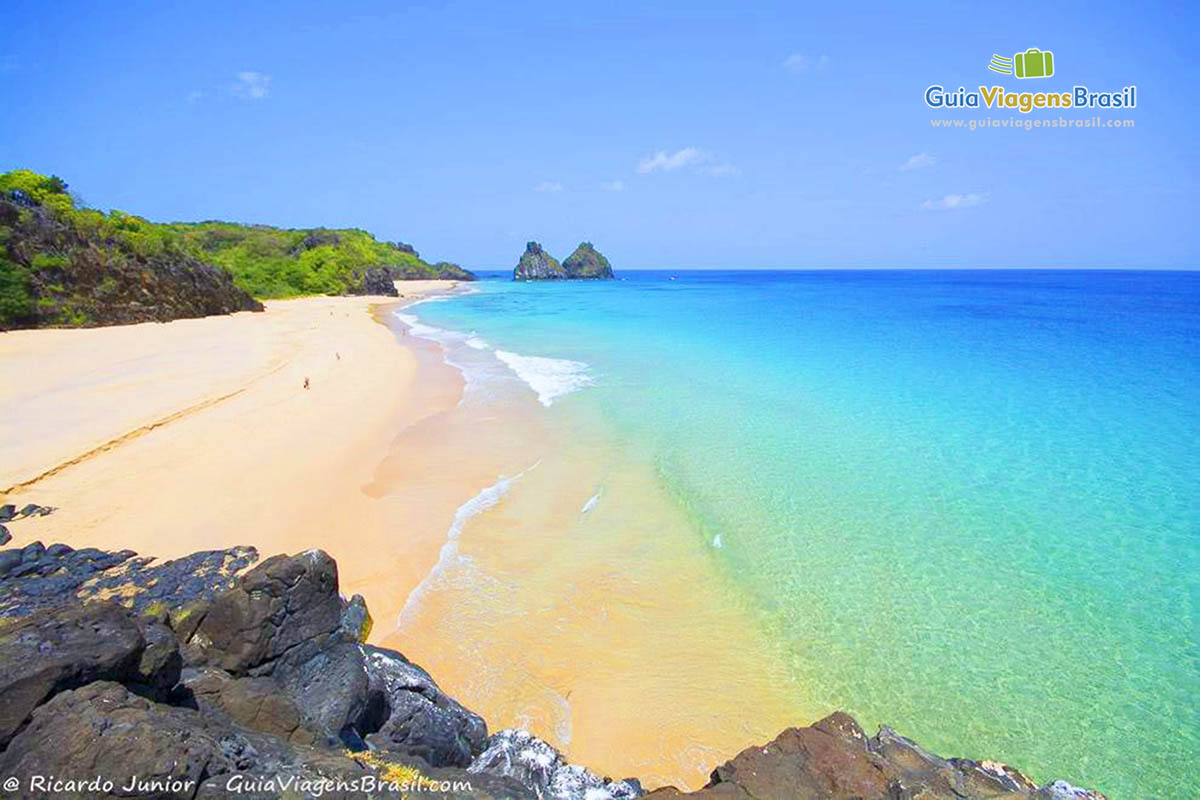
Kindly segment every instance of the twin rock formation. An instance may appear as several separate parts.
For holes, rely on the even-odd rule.
[[[590,242],[582,242],[568,258],[560,264],[555,258],[544,251],[538,242],[532,241],[527,243],[526,249],[513,273],[513,279],[518,281],[535,280],[580,279],[614,279],[613,271],[607,259],[593,247]]]
[[[259,560],[253,547],[206,551],[162,564],[135,554],[36,544],[0,551],[0,777],[6,778],[4,797],[89,797],[200,798],[399,797],[459,800],[632,800],[645,794],[638,781],[604,779],[566,761],[554,747],[522,730],[507,730],[489,735],[485,721],[443,692],[429,674],[397,652],[365,643],[372,624],[362,597],[341,598],[335,562],[320,550]],[[995,762],[940,758],[885,727],[871,738],[846,714],[836,713],[808,727],[788,729],[766,746],[749,748],[714,771],[709,785],[690,795],[667,786],[647,798],[715,800],[1103,800],[1103,795],[1056,781],[1039,786],[1011,767]],[[37,775],[65,781],[108,780],[112,785],[38,786]]]

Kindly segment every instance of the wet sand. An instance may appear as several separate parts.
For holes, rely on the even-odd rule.
[[[524,385],[464,398],[464,380],[436,343],[411,335],[390,311],[402,304],[382,298],[314,298],[270,303],[265,313],[83,331],[32,331],[0,336],[0,361],[23,378],[0,387],[0,485],[11,487],[0,501],[57,506],[53,514],[10,524],[16,546],[39,540],[171,556],[249,543],[266,555],[320,547],[337,558],[343,594],[363,593],[374,618],[373,641],[399,650],[428,669],[446,691],[486,717],[492,730],[524,726],[564,750],[573,762],[612,776],[638,776],[648,785],[703,785],[711,769],[746,746],[767,741],[783,728],[815,719],[759,625],[646,462],[605,432],[574,417],[568,404],[546,409]],[[405,295],[450,289],[448,283],[399,284]]]

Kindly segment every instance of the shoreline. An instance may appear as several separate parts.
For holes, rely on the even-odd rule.
[[[363,594],[375,618],[370,641],[399,649],[434,670],[444,685],[503,727],[524,726],[560,747],[576,761],[617,774],[640,774],[654,783],[698,787],[719,761],[789,724],[814,718],[780,695],[782,672],[767,667],[745,611],[713,599],[686,600],[688,581],[716,585],[705,556],[674,531],[662,498],[648,499],[665,544],[642,565],[623,564],[638,536],[614,536],[598,551],[569,546],[532,573],[526,561],[581,517],[585,503],[589,525],[613,516],[615,526],[639,532],[641,473],[616,478],[597,503],[592,485],[578,498],[560,482],[572,474],[586,484],[599,461],[617,459],[602,437],[571,444],[570,428],[520,379],[494,405],[466,403],[467,377],[447,361],[443,344],[411,333],[394,311],[433,294],[453,291],[453,281],[400,285],[404,297],[306,298],[268,303],[266,312],[155,324],[152,337],[141,326],[23,332],[0,338],[0,356],[24,355],[16,370],[27,377],[0,395],[5,418],[26,422],[23,433],[9,437],[4,485],[18,485],[0,501],[57,507],[53,514],[9,522],[15,548],[37,541],[103,549],[126,548],[164,561],[198,551],[252,545],[265,553],[326,549],[339,562],[344,595]],[[488,626],[503,619],[477,611],[478,584],[453,585],[458,561],[471,560],[515,587],[509,611],[536,621],[510,636]],[[507,478],[516,488],[483,515],[459,513]],[[37,433],[65,408],[88,412],[86,420],[69,419],[58,437],[42,442]],[[696,675],[744,683],[737,697],[702,691]],[[594,571],[573,593],[560,591],[561,570]],[[720,655],[704,651],[717,634],[729,644]],[[682,682],[676,676],[699,662],[711,664]],[[587,663],[570,666],[570,651]],[[463,540],[449,541],[454,525]]]
[[[700,788],[723,759],[798,722],[816,720],[829,710],[809,702],[792,679],[779,643],[766,636],[761,616],[717,568],[707,544],[696,539],[689,519],[659,482],[652,465],[577,401],[558,406],[559,395],[518,370],[510,360],[549,361],[507,352],[508,360],[472,331],[439,329],[413,315],[404,315],[416,338],[429,337],[463,373],[467,387],[462,404],[405,433],[406,450],[425,454],[419,469],[379,470],[399,493],[437,484],[446,476],[473,476],[442,517],[438,558],[405,604],[391,634],[379,630],[392,620],[377,618],[377,642],[402,651],[431,670],[449,691],[500,727],[521,727],[558,748],[572,761],[611,775],[637,775],[648,784]],[[713,691],[718,686],[737,686],[737,692]]]
[[[35,477],[0,501],[59,507],[52,514],[9,522],[15,548],[37,541],[111,550],[126,547],[162,561],[200,551],[252,545],[263,554],[326,550],[340,562],[343,595],[362,594],[375,616],[370,643],[396,649],[429,669],[447,690],[500,728],[523,727],[558,748],[573,762],[610,775],[637,775],[653,786],[702,787],[714,766],[786,728],[815,721],[834,709],[813,703],[784,666],[787,655],[767,641],[760,619],[713,564],[651,472],[605,429],[581,423],[577,405],[556,409],[505,360],[492,365],[512,386],[488,386],[489,403],[471,399],[471,377],[449,357],[445,344],[412,332],[398,310],[457,284],[430,281],[398,298],[312,298],[272,302],[265,313],[156,324],[163,337],[134,333],[137,327],[31,332],[0,341],[0,358],[37,339],[30,362],[68,355],[44,374],[17,367],[28,380],[0,390],[0,409],[9,420],[34,418],[21,399],[52,399],[44,415],[69,406],[96,413],[86,433],[107,436],[99,445],[77,438],[82,454],[45,469],[62,437],[37,450],[37,424],[6,444],[12,449],[30,446],[20,467]],[[175,411],[133,404],[151,385],[181,404]],[[472,334],[444,330],[493,362]],[[223,381],[203,396],[186,392],[215,374]]]
[[[266,312],[80,330],[55,329],[11,332],[0,337],[0,356],[20,378],[0,389],[3,428],[0,449],[1,502],[57,507],[51,515],[8,522],[13,547],[39,540],[80,547],[127,548],[166,560],[194,551],[252,544],[267,553],[322,547],[343,563],[345,591],[363,593],[379,615],[408,594],[402,564],[389,571],[395,502],[375,486],[375,467],[387,458],[397,434],[455,404],[463,388],[457,371],[435,362],[416,340],[400,346],[386,319],[392,309],[418,298],[454,289],[456,281],[399,282],[400,297],[313,297],[268,302]]]

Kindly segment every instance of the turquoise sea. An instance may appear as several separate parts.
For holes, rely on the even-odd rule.
[[[763,616],[814,705],[851,711],[869,728],[885,722],[940,754],[1006,760],[1042,781],[1055,776],[1123,798],[1200,798],[1200,633],[1195,615],[1200,576],[1200,273],[1008,271],[625,272],[615,282],[515,284],[498,276],[475,284],[472,293],[410,309],[424,324],[475,335],[478,350],[527,381],[549,413],[585,413],[640,449],[723,571]]]

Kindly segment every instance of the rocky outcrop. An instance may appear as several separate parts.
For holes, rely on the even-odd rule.
[[[177,615],[185,605],[208,600],[235,586],[240,574],[258,560],[258,552],[251,546],[200,552],[178,559],[157,564],[153,558],[139,557],[132,551],[109,552],[91,548],[74,549],[60,543],[46,547],[40,542],[34,542],[24,548],[0,551],[0,619],[16,619],[26,617],[40,610],[117,597],[136,615],[161,615],[171,608]]]
[[[566,278],[566,274],[559,262],[543,250],[540,244],[535,241],[529,241],[514,271],[513,279],[518,281],[531,280],[549,280]]]
[[[1056,780],[1041,787],[1015,769],[997,762],[944,759],[928,752],[884,726],[875,737],[868,737],[855,720],[840,711],[806,728],[790,728],[764,747],[750,747],[715,770],[706,788],[689,794],[670,787],[654,791],[646,797],[664,800],[683,797],[704,800],[891,800],[901,799],[958,800],[965,798],[1003,798],[1010,800],[1102,800],[1103,795]]]
[[[116,788],[92,787],[66,796],[227,797],[230,780],[273,785],[254,796],[290,797],[284,783],[375,780],[377,789],[321,791],[327,797],[380,796],[379,781],[422,787],[420,797],[537,799],[537,790],[498,770],[466,770],[487,746],[485,721],[443,692],[429,674],[397,652],[364,644],[371,620],[361,596],[346,601],[339,596],[336,564],[321,550],[257,561],[253,548],[211,551],[159,564],[128,551],[115,553],[36,544],[0,555],[0,773],[32,780],[33,775],[105,776]],[[15,797],[46,795],[25,782]],[[145,790],[121,790],[134,776],[144,781]]]
[[[356,284],[352,285],[348,293],[358,295],[377,295],[396,297],[399,293],[393,282],[411,280],[450,280],[475,281],[477,276],[454,263],[446,262],[439,262],[432,265],[408,266],[381,266],[365,270]]]
[[[569,279],[614,279],[613,271],[607,259],[593,247],[592,243],[584,241],[576,249],[563,263],[564,275]]]
[[[209,601],[197,601],[172,621],[187,663],[191,666],[213,666],[235,675],[270,674],[275,661],[284,655],[319,651],[329,643],[340,624],[342,603],[337,593],[337,571],[334,561],[322,551],[312,550],[295,557],[274,556],[248,572],[231,588]]]
[[[371,621],[361,597],[345,600],[339,595],[336,563],[321,550],[258,561],[252,547],[205,552],[161,564],[127,551],[115,553],[36,544],[0,552],[0,775],[18,777],[20,786],[5,796],[216,798],[247,792],[256,797],[358,797],[398,795],[507,800],[631,800],[644,794],[636,779],[608,780],[567,762],[553,746],[523,731],[505,730],[489,737],[485,721],[445,693],[427,672],[396,651],[365,644]],[[1102,796],[1059,781],[1040,786],[1004,764],[939,758],[885,727],[869,738],[853,719],[839,712],[807,728],[788,729],[767,746],[750,748],[716,769],[707,788],[689,794],[667,787],[648,796],[733,800],[804,798],[1098,800]],[[55,790],[31,783],[37,775],[73,781],[99,778],[109,783]]]
[[[513,280],[604,279],[614,278],[612,269],[607,259],[592,246],[591,242],[582,242],[570,256],[560,265],[558,261],[544,251],[538,242],[528,242],[524,253],[521,257],[513,275]]]
[[[394,277],[391,270],[385,267],[376,267],[364,271],[358,284],[351,287],[349,294],[364,295],[398,296],[398,292],[394,284]]]
[[[378,731],[367,736],[368,744],[392,752],[399,752],[419,757],[432,765],[466,767],[482,750],[487,737],[487,729],[485,721],[445,694],[425,671],[394,651],[364,645],[359,648],[364,659],[370,698],[388,713]]]

